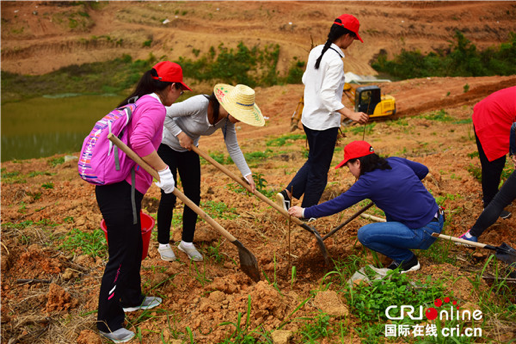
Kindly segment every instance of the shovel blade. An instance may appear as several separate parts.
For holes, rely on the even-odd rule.
[[[254,281],[256,282],[260,281],[261,278],[256,257],[240,242],[236,240],[232,242],[238,249],[240,263],[240,267],[243,272]]]
[[[501,245],[496,248],[496,252],[495,256],[500,260],[505,262],[510,265],[514,265],[516,268],[516,249],[513,248],[505,243],[502,243]]]

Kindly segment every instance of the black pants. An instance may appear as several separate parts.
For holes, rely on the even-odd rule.
[[[165,144],[161,144],[157,152],[161,158],[170,168],[174,178],[177,182],[177,171],[179,174],[184,194],[198,206],[200,203],[200,184],[201,172],[199,156],[194,151],[180,152],[175,151]],[[176,202],[176,196],[171,193],[167,194],[161,191],[161,198],[158,210],[158,242],[162,244],[168,244],[170,241],[170,230],[173,216],[173,212]],[[182,240],[186,242],[193,242],[197,218],[197,214],[185,205],[183,212],[183,221]]]
[[[497,220],[504,208],[516,199],[516,172],[513,172],[508,178],[495,196],[479,217],[470,231],[471,235],[478,237],[490,226]]]
[[[497,159],[490,162],[487,158],[485,154],[482,146],[475,132],[476,141],[480,159],[482,171],[482,184],[483,198],[484,208],[487,207],[498,191],[498,187],[500,183],[501,175],[506,162],[506,156]]]
[[[333,128],[321,131],[312,130],[303,126],[307,139],[309,147],[309,152],[308,159],[292,180],[287,187],[288,191],[292,192],[293,197],[298,199],[304,195],[301,207],[305,208],[310,206],[317,205],[327,184],[328,173],[332,160],[338,133],[338,128]]]
[[[124,181],[119,183],[96,187],[96,196],[99,207],[106,224],[108,238],[109,258],[102,279],[99,298],[97,329],[106,332],[115,331],[123,327],[124,319],[123,307],[128,307],[140,305],[144,298],[141,292],[141,280],[140,275],[141,259],[143,246],[140,219],[138,215],[138,224],[133,224],[133,214],[131,200],[131,185]],[[143,195],[135,189],[137,214],[140,212]]]

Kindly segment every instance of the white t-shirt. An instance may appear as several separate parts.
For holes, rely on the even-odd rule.
[[[304,106],[301,120],[303,125],[313,130],[326,130],[331,128],[340,127],[341,119],[341,115],[337,111],[343,108],[342,99],[345,78],[342,59],[344,55],[341,49],[337,45],[332,44],[322,57],[319,69],[315,69],[315,64],[323,49],[324,45],[320,45],[312,49],[309,56],[305,73],[303,74],[302,81],[305,86],[304,93]]]

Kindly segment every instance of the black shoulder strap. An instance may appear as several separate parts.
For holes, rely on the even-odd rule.
[[[331,47],[329,49],[333,50],[334,51],[342,58],[343,57],[340,52],[339,52],[335,49]]]

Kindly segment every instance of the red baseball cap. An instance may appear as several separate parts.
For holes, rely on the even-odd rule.
[[[181,66],[175,63],[168,61],[162,61],[153,66],[153,69],[155,69],[158,75],[157,77],[153,76],[154,79],[166,82],[178,83],[181,84],[183,90],[187,90],[191,91],[191,89],[183,83],[183,75]]]
[[[335,168],[336,169],[343,167],[349,160],[358,158],[369,155],[375,153],[374,148],[370,144],[365,141],[354,141],[345,146],[344,151],[344,160],[338,164]]]
[[[336,19],[340,19],[342,23],[335,21],[334,24],[342,26],[346,29],[350,30],[356,34],[356,36],[355,40],[360,40],[363,44],[363,41],[360,36],[358,32],[359,30],[360,24],[357,18],[352,15],[348,14],[343,14]]]

